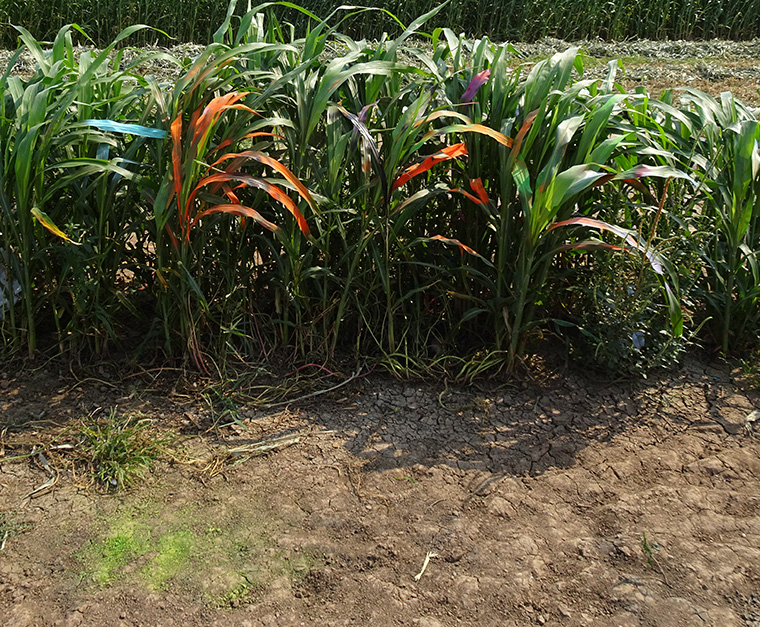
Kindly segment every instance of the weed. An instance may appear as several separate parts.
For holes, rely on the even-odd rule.
[[[647,559],[649,566],[654,569],[657,568],[655,559],[654,552],[659,550],[659,547],[655,544],[650,544],[646,536],[645,532],[642,533],[641,547],[644,554]]]
[[[77,555],[83,579],[101,587],[122,580],[155,591],[181,586],[211,605],[223,607],[243,603],[282,576],[295,583],[307,575],[320,560],[309,550],[296,550],[287,553],[277,548],[270,536],[273,520],[270,516],[263,516],[254,507],[217,521],[215,509],[194,505],[176,508],[155,499],[150,499],[137,504],[125,504],[110,518],[104,521],[99,534]]]
[[[652,369],[673,367],[686,346],[685,338],[674,336],[660,284],[653,273],[639,267],[626,255],[614,255],[608,259],[599,254],[586,271],[580,272],[575,287],[571,288],[573,310],[578,312],[580,335],[570,343],[571,352],[584,363],[595,362],[603,371],[616,374],[645,376]]]
[[[105,539],[95,547],[94,544],[91,548],[98,551],[98,558],[95,567],[91,573],[91,579],[97,586],[105,586],[119,577],[123,567],[144,553],[148,548],[149,531],[145,525],[126,525],[126,526]]]
[[[749,356],[740,360],[742,374],[745,385],[750,389],[756,392],[760,391],[760,348],[756,348]]]
[[[15,512],[11,511],[0,512],[0,551],[4,550],[8,540],[14,536],[29,530],[31,528],[31,524],[19,520]]]
[[[95,479],[110,489],[119,489],[129,484],[134,477],[142,474],[161,455],[167,441],[153,437],[150,420],[133,416],[118,416],[113,409],[107,418],[94,424],[83,424],[79,431],[85,458]]]
[[[664,583],[668,586],[670,586],[666,575],[662,567],[655,557],[655,552],[659,551],[660,547],[655,543],[650,543],[647,538],[646,533],[642,531],[641,547],[650,568],[657,571],[662,575]]]
[[[257,583],[248,579],[249,578],[244,575],[242,581],[236,585],[226,593],[221,596],[214,604],[219,607],[235,607],[249,600],[259,587]]]
[[[397,482],[398,481],[404,481],[408,482],[412,484],[418,484],[419,482],[418,480],[413,477],[396,477]]]

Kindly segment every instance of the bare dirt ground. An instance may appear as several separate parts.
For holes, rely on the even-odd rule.
[[[5,523],[0,554],[0,624],[7,626],[117,626],[462,625],[665,626],[760,627],[760,443],[754,431],[760,400],[736,381],[737,370],[691,355],[678,371],[642,382],[604,382],[547,360],[534,360],[529,378],[459,387],[442,382],[403,382],[375,374],[354,380],[327,395],[268,409],[215,389],[210,383],[148,374],[126,377],[107,368],[80,381],[50,366],[20,374],[5,371],[0,381],[0,516]],[[89,415],[96,419],[113,408],[152,419],[159,432],[175,434],[171,462],[165,459],[131,489],[113,494],[99,492],[75,463],[77,442],[71,428]],[[250,456],[251,445],[278,438],[267,455]],[[55,476],[57,483],[28,497]]]

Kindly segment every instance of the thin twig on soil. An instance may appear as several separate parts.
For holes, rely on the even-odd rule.
[[[290,405],[296,403],[339,389],[352,381],[360,377],[361,367],[359,367],[351,376],[338,384],[328,388],[316,391],[294,399],[261,406],[264,408],[269,409],[280,406]]]

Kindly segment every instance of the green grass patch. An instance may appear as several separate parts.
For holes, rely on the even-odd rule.
[[[106,418],[94,423],[82,423],[78,434],[82,442],[84,458],[90,467],[91,473],[97,481],[109,489],[116,490],[127,485],[137,477],[142,475],[160,455],[166,443],[165,439],[157,438],[151,429],[152,421],[138,416],[119,416],[113,409]]]

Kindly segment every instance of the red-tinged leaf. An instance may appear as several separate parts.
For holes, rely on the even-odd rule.
[[[239,109],[254,113],[254,111],[245,105],[237,104],[241,99],[248,95],[247,92],[235,92],[219,96],[211,100],[193,126],[193,135],[192,144],[196,147],[199,143],[201,138],[206,135],[213,124],[224,111],[231,109]]]
[[[460,193],[476,204],[481,205],[488,204],[490,200],[483,186],[480,178],[470,180],[470,185],[477,195],[474,195],[468,191],[460,188],[451,189],[450,191],[454,193]]]
[[[38,222],[46,229],[58,237],[71,244],[78,245],[82,245],[79,243],[74,241],[59,228],[55,224],[47,214],[36,207],[32,207],[31,213]]]
[[[250,187],[255,187],[264,191],[285,206],[288,210],[296,219],[300,229],[306,236],[310,235],[310,230],[306,219],[292,200],[282,189],[260,178],[240,173],[219,173],[208,176],[201,180],[193,191],[190,196],[190,200],[193,201],[196,195],[201,188],[214,183],[232,181],[236,180]],[[198,221],[197,215],[193,221],[193,225]]]
[[[511,167],[520,153],[521,147],[525,137],[529,131],[538,113],[537,110],[528,114],[524,120],[519,131],[518,132],[513,144],[508,167],[511,171]]]
[[[490,68],[485,70],[476,74],[470,82],[467,88],[463,94],[460,102],[470,102],[475,97],[482,86],[490,79],[491,72]]]
[[[553,224],[548,227],[547,232],[564,226],[579,225],[610,232],[623,239],[632,238],[632,232],[628,229],[607,223],[603,221],[591,218],[581,216],[568,219]],[[635,239],[631,239],[635,246],[639,246]]]
[[[168,223],[165,225],[165,229],[170,238],[171,241],[175,249],[179,249],[179,244],[178,240],[173,231]]]
[[[278,226],[267,220],[259,213],[255,210],[246,206],[238,204],[219,204],[208,208],[198,213],[193,220],[193,225],[206,216],[218,213],[224,213],[241,217],[242,218],[248,218],[252,219],[264,227],[273,232],[279,230]]]
[[[461,188],[452,188],[450,191],[453,193],[458,193],[463,195],[476,204],[480,204],[479,200],[476,196],[465,190]]]
[[[385,206],[387,206],[389,199],[388,185],[383,162],[379,149],[375,140],[366,125],[364,121],[338,104],[334,106],[352,125],[354,129],[354,136],[363,138],[362,149],[362,168],[363,172],[368,173],[365,164],[367,160],[374,166],[380,184]],[[356,147],[352,138],[352,150]]]
[[[240,204],[240,201],[236,194],[235,195],[234,189],[237,189],[242,186],[237,186],[233,189],[226,183],[221,185],[223,192],[224,196],[234,204]]]
[[[368,117],[368,115],[370,110],[376,106],[379,101],[376,101],[367,105],[362,108],[356,118],[365,125]]]
[[[474,192],[475,191],[479,199],[479,204],[488,204],[490,200],[484,187],[481,178],[478,178],[470,180],[470,185]]]
[[[641,181],[636,179],[623,179],[623,182],[629,185],[635,189],[642,193],[646,202],[652,205],[657,205],[658,203],[657,199],[651,192],[647,186]]]
[[[217,72],[234,61],[234,58],[229,58],[220,63],[214,63],[207,65],[202,73],[198,75],[198,77],[194,82],[189,92],[187,97],[190,98],[194,92],[199,86],[203,85],[205,80],[211,75]],[[182,81],[186,84],[189,81]]]
[[[561,251],[574,250],[589,250],[593,251],[600,250],[611,250],[617,252],[625,251],[622,247],[615,245],[602,242],[589,241],[579,242],[580,243],[562,245],[557,250]]]
[[[180,228],[184,229],[185,220],[186,216],[182,206],[181,196],[182,184],[181,175],[182,155],[181,153],[182,117],[180,113],[172,123],[170,128],[172,139],[173,184],[178,208],[178,215],[180,223]]]
[[[251,150],[238,153],[233,153],[227,154],[221,157],[210,166],[210,169],[223,162],[229,159],[234,159],[233,164],[236,171],[245,160],[254,160],[270,167],[282,175],[289,183],[293,185],[298,192],[307,202],[312,209],[314,208],[314,201],[309,191],[297,177],[283,164],[279,161],[263,153],[256,151]]]
[[[577,217],[558,222],[553,224],[548,227],[548,231],[561,227],[575,225],[580,225],[599,230],[611,232],[625,241],[630,247],[643,253],[646,257],[653,269],[657,274],[663,274],[663,264],[661,258],[652,251],[645,245],[638,241],[634,231],[610,224],[601,220],[585,217]]]
[[[464,244],[457,239],[453,238],[447,238],[441,235],[436,235],[427,239],[431,240],[440,241],[448,245],[454,245],[458,247],[463,254],[465,252],[471,255],[475,256],[486,261],[484,257],[483,257],[472,248]]]
[[[168,284],[164,277],[163,276],[160,270],[157,269],[153,271],[161,284],[164,290],[168,290]]]
[[[391,191],[394,191],[405,184],[414,177],[429,170],[438,163],[464,156],[468,154],[466,146],[463,142],[445,148],[427,157],[420,163],[406,168],[400,177],[393,184]]]
[[[621,181],[642,193],[647,203],[654,205],[658,204],[657,200],[643,182],[637,179],[629,178],[625,178]],[[618,173],[614,173],[610,174],[607,174],[601,177],[592,184],[592,187],[597,187],[602,186],[613,180],[621,180]]]

